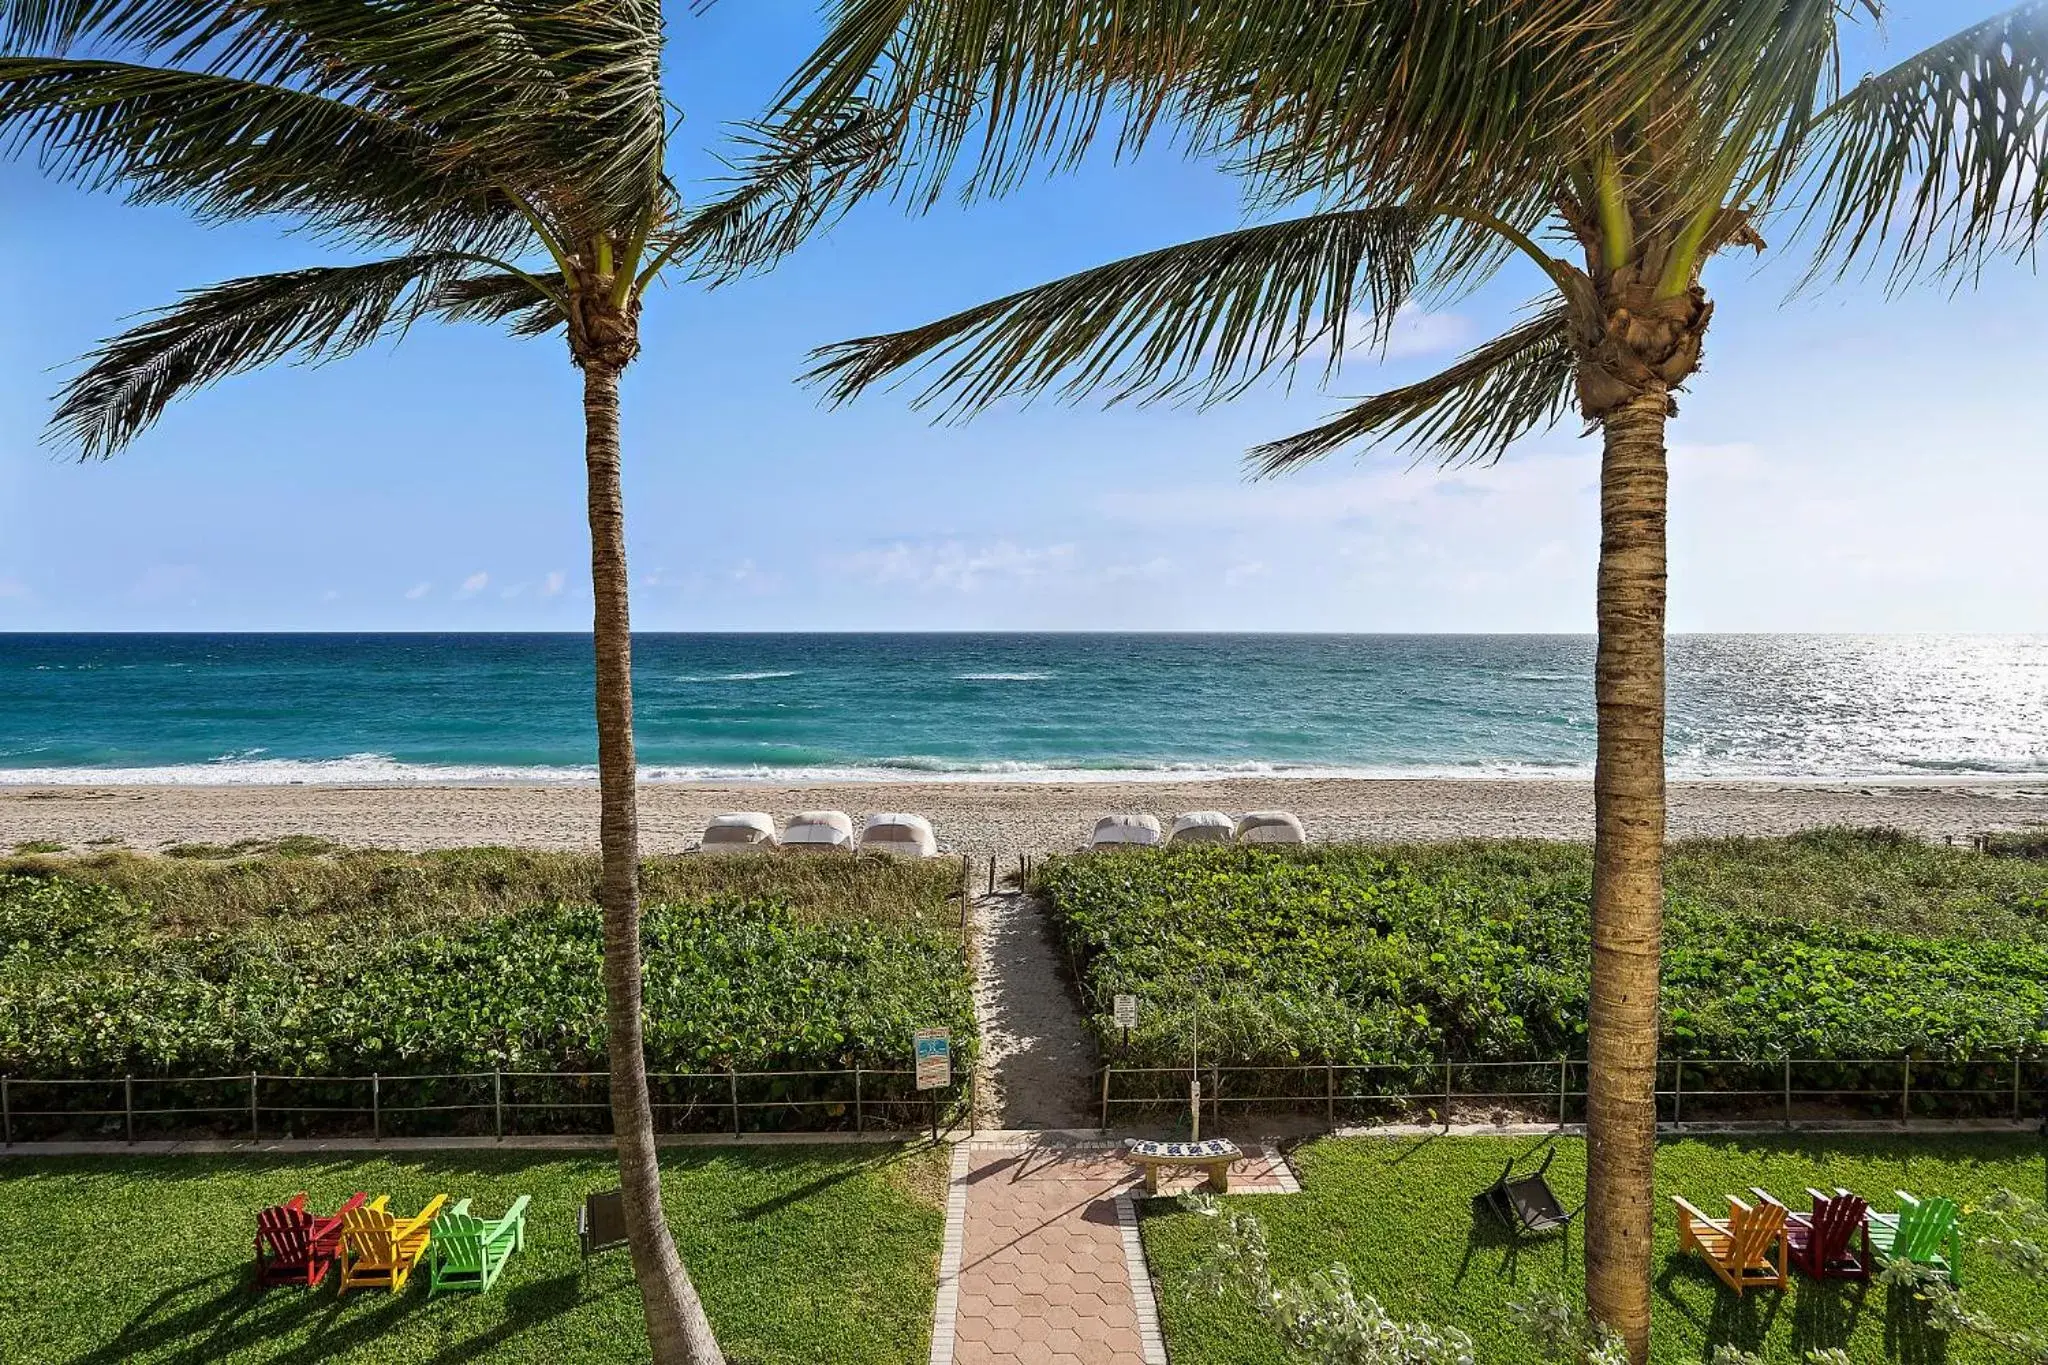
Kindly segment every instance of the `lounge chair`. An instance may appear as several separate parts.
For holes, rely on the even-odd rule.
[[[1787,1209],[1765,1193],[1754,1207],[1733,1196],[1728,1196],[1729,1214],[1726,1219],[1713,1219],[1681,1197],[1671,1198],[1679,1217],[1679,1251],[1698,1251],[1718,1277],[1740,1296],[1747,1288],[1784,1288],[1788,1277],[1786,1227]]]
[[[739,812],[719,815],[712,820],[705,830],[700,843],[700,851],[706,853],[754,852],[772,850],[777,844],[776,828],[772,816],[759,812]]]
[[[1514,1159],[1509,1160],[1499,1178],[1478,1197],[1511,1232],[1541,1234],[1566,1228],[1582,1207],[1566,1212],[1544,1176],[1555,1154],[1555,1148],[1547,1149],[1538,1168],[1527,1176],[1513,1177]]]
[[[625,1245],[628,1239],[621,1190],[590,1193],[578,1212],[577,1233],[580,1252],[586,1258],[595,1253]]]
[[[1845,1189],[1837,1189],[1832,1196],[1811,1188],[1807,1190],[1813,1205],[1811,1213],[1794,1212],[1787,1215],[1786,1234],[1791,1264],[1809,1277],[1817,1280],[1838,1279],[1865,1281],[1871,1279],[1873,1256],[1867,1202]]]
[[[1235,823],[1229,815],[1219,811],[1197,811],[1182,814],[1174,820],[1168,838],[1168,844],[1227,844],[1233,841],[1235,834]]]
[[[1123,813],[1103,816],[1095,824],[1090,841],[1091,848],[1126,846],[1157,846],[1162,840],[1160,821],[1155,816],[1144,813]]]
[[[387,1210],[389,1196],[379,1196],[374,1202],[346,1214],[341,1237],[339,1293],[355,1288],[382,1288],[399,1293],[430,1245],[432,1222],[449,1197],[442,1193],[434,1197],[419,1214],[400,1220]]]
[[[1260,811],[1248,813],[1238,819],[1235,828],[1235,842],[1242,844],[1272,844],[1299,845],[1305,843],[1305,835],[1301,821],[1291,813],[1283,811]]]
[[[255,1280],[258,1288],[286,1285],[313,1287],[323,1282],[339,1253],[344,1217],[368,1201],[367,1193],[356,1192],[330,1216],[315,1215],[306,1209],[307,1194],[300,1192],[282,1204],[259,1211],[255,1239]]]
[[[936,855],[936,840],[929,821],[918,815],[894,813],[877,813],[867,817],[861,836],[860,849],[864,852],[874,852],[913,858],[928,858]]]
[[[513,1253],[523,1248],[525,1212],[531,1198],[521,1194],[502,1217],[489,1221],[471,1213],[468,1198],[434,1219],[430,1255],[430,1297],[445,1289],[486,1292],[496,1281]]]
[[[1954,1201],[1943,1196],[1922,1200],[1904,1191],[1894,1191],[1901,1204],[1898,1214],[1868,1213],[1867,1217],[1871,1246],[1878,1263],[1909,1262],[1933,1268],[1946,1275],[1953,1284],[1960,1284],[1959,1265],[1961,1245],[1960,1225],[1961,1211]]]
[[[781,838],[782,847],[787,850],[802,851],[851,850],[854,839],[852,819],[845,813],[838,811],[805,811],[792,816],[784,828]]]

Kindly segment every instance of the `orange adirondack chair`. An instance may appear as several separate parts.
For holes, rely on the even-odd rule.
[[[255,1278],[258,1289],[280,1285],[316,1286],[323,1280],[337,1257],[344,1217],[367,1201],[368,1195],[357,1192],[332,1215],[323,1217],[306,1211],[307,1195],[301,1191],[282,1204],[259,1211],[255,1241]]]
[[[346,1214],[342,1231],[340,1294],[359,1287],[384,1288],[394,1293],[401,1291],[413,1269],[424,1256],[430,1242],[432,1221],[448,1198],[447,1194],[436,1195],[419,1214],[400,1221],[387,1210],[389,1195],[379,1196],[373,1203]]]
[[[1747,1288],[1783,1288],[1787,1281],[1786,1208],[1779,1202],[1758,1190],[1760,1201],[1755,1207],[1729,1195],[1729,1217],[1713,1219],[1681,1197],[1672,1196],[1678,1213],[1681,1252],[1698,1251],[1719,1277],[1740,1295]]]

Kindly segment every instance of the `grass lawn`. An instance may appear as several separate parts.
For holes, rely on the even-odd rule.
[[[409,1153],[388,1158],[113,1157],[0,1160],[0,1360],[48,1365],[374,1360],[384,1365],[645,1360],[638,1295],[624,1250],[580,1262],[573,1215],[585,1192],[617,1183],[605,1153],[546,1160],[529,1153]],[[733,1365],[908,1365],[926,1359],[942,1230],[943,1153],[863,1146],[665,1152],[666,1198],[681,1249]],[[479,1213],[496,1213],[520,1192],[531,1195],[528,1242],[490,1294],[428,1296],[424,1268],[400,1296],[362,1290],[338,1299],[332,1277],[323,1289],[250,1291],[249,1256],[255,1210],[302,1188],[324,1210],[354,1190],[391,1194],[395,1211],[413,1211],[435,1192],[473,1199]]]
[[[1276,1277],[1284,1282],[1339,1262],[1398,1319],[1459,1326],[1474,1336],[1478,1359],[1492,1365],[1538,1361],[1539,1355],[1505,1312],[1508,1303],[1545,1284],[1577,1296],[1583,1285],[1582,1247],[1555,1237],[1515,1246],[1492,1218],[1474,1219],[1469,1197],[1492,1181],[1509,1155],[1533,1152],[1541,1140],[1476,1138],[1411,1141],[1329,1139],[1310,1144],[1296,1154],[1304,1194],[1236,1198],[1230,1204],[1258,1215],[1268,1231]],[[1666,1200],[1657,1217],[1654,1360],[1699,1363],[1720,1343],[1734,1343],[1774,1361],[1797,1362],[1809,1348],[1842,1347],[1855,1362],[1972,1363],[2012,1359],[1970,1339],[1942,1340],[1918,1325],[1908,1296],[1894,1303],[1885,1289],[1796,1281],[1786,1292],[1753,1291],[1737,1301],[1696,1257],[1680,1257]],[[1892,1190],[1949,1194],[1967,1205],[2003,1186],[2040,1199],[2047,1174],[2040,1140],[2031,1137],[1873,1138],[1787,1137],[1666,1142],[1657,1159],[1660,1195],[1681,1194],[1709,1210],[1725,1209],[1724,1195],[1760,1184],[1799,1209],[1808,1186],[1847,1186],[1893,1209]],[[1142,1223],[1147,1253],[1161,1286],[1160,1311],[1174,1365],[1274,1365],[1289,1359],[1273,1335],[1239,1303],[1206,1298],[1191,1290],[1191,1268],[1219,1231],[1215,1221],[1158,1200]],[[1963,1269],[1968,1301],[2015,1326],[2048,1322],[2048,1289],[2028,1284],[1980,1254],[1965,1254]],[[1584,1143],[1559,1141],[1551,1181],[1569,1208],[1584,1196]]]

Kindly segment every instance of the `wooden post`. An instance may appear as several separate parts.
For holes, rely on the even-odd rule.
[[[1103,1069],[1101,1088],[1101,1128],[1106,1131],[1109,1129],[1111,1072],[1111,1067],[1106,1064]]]
[[[11,1112],[10,1077],[0,1074],[0,1145],[12,1146],[12,1116]]]
[[[741,1135],[741,1112],[739,1102],[739,1093],[736,1068],[728,1066],[730,1102],[732,1110],[733,1132],[736,1138]]]
[[[1336,1115],[1335,1106],[1336,1090],[1334,1062],[1326,1062],[1326,1115],[1328,1124],[1333,1131],[1336,1126]]]
[[[1784,1109],[1783,1124],[1789,1130],[1792,1125],[1792,1060],[1788,1051],[1783,1064],[1783,1081]]]
[[[997,870],[997,853],[992,850],[989,858],[987,894],[992,897],[996,893]]]
[[[854,1076],[856,1127],[857,1133],[864,1133],[863,1086],[863,1068],[856,1066]]]
[[[249,1103],[252,1141],[260,1141],[260,1129],[258,1115],[258,1073],[252,1070],[250,1081]]]
[[[1451,1111],[1454,1080],[1451,1059],[1447,1049],[1444,1062],[1445,1078],[1443,1125],[1446,1132],[1450,1130],[1452,1122]]]
[[[381,1141],[381,1074],[373,1071],[372,1084],[373,1140]]]
[[[1673,1092],[1674,1108],[1673,1127],[1682,1126],[1682,1088],[1683,1058],[1674,1058],[1674,1087]]]
[[[2022,1064],[2020,1055],[2016,1051],[2013,1061],[2013,1117],[2016,1122],[2022,1119]]]
[[[504,1135],[504,1119],[502,1089],[502,1070],[494,1067],[493,1075],[494,1087],[494,1132],[497,1139],[502,1140]]]
[[[124,1076],[124,1123],[126,1140],[131,1146],[134,1141],[133,1078],[132,1073]]]
[[[1567,1125],[1567,1115],[1568,1057],[1561,1056],[1558,1093],[1559,1097],[1559,1112],[1558,1125],[1561,1130]]]
[[[1910,1123],[1910,1054],[1902,1059],[1902,1093],[1901,1120],[1902,1124]]]

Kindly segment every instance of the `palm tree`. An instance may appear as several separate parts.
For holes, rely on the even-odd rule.
[[[637,837],[627,578],[620,483],[619,381],[639,350],[639,318],[646,291],[684,251],[677,196],[663,170],[670,111],[660,88],[664,25],[654,0],[0,0],[0,135],[64,180],[124,190],[131,201],[183,203],[205,222],[280,215],[333,246],[377,257],[234,280],[194,291],[98,349],[64,392],[52,427],[86,458],[109,457],[137,438],[177,397],[228,375],[279,361],[333,359],[430,317],[506,322],[518,336],[562,335],[583,380],[601,798],[601,890],[611,1098],[632,1255],[655,1361],[710,1365],[723,1359],[664,1218],[643,1050]]]
[[[1972,271],[1997,250],[2031,247],[2048,198],[2048,3],[2019,4],[1844,91],[1836,76],[1844,28],[1882,15],[1879,0],[1245,0],[840,0],[830,33],[755,130],[750,161],[733,192],[698,219],[714,270],[733,275],[775,259],[865,195],[885,191],[924,209],[944,193],[1001,194],[1040,166],[1068,167],[1102,141],[1127,154],[1167,131],[1195,154],[1220,157],[1244,182],[1254,225],[1087,270],[912,329],[824,347],[811,374],[839,402],[890,376],[921,375],[917,401],[958,419],[1018,395],[1216,401],[1319,352],[1333,374],[1360,328],[1376,343],[1409,300],[1458,297],[1513,262],[1534,266],[1544,292],[1521,321],[1432,378],[1364,399],[1313,428],[1252,450],[1252,469],[1274,475],[1340,450],[1389,441],[1448,462],[1498,460],[1514,441],[1575,411],[1602,435],[1589,1086],[1588,1308],[1641,1362],[1648,1350],[1665,788],[1666,425],[1699,364],[1713,309],[1701,279],[1707,261],[1736,248],[1765,249],[1760,227],[1787,219],[1828,272],[1894,248],[1893,278]]]

